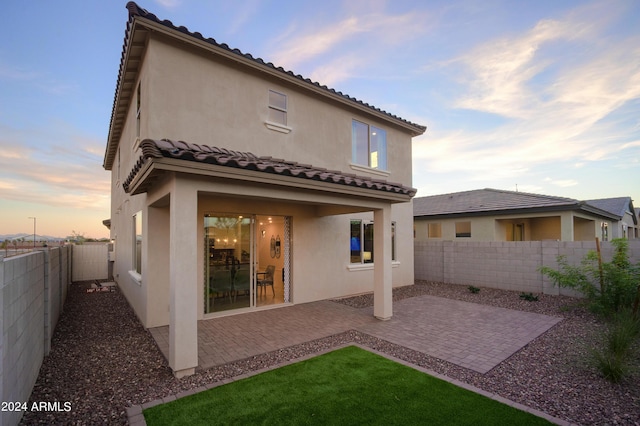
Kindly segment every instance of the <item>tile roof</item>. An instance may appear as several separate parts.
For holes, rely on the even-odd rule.
[[[615,198],[611,198],[588,200],[584,202],[588,204],[616,215],[620,217],[620,218],[624,217],[627,212],[633,213],[633,206],[632,202],[631,197],[617,197]]]
[[[280,67],[276,67],[272,62],[266,62],[261,58],[254,58],[250,53],[244,53],[236,48],[232,48],[224,43],[218,43],[214,38],[204,38],[200,32],[192,32],[183,26],[175,26],[170,20],[161,20],[154,14],[140,7],[135,2],[131,1],[126,4],[129,14],[121,58],[121,61],[113,107],[107,149],[104,162],[105,168],[110,169],[115,155],[116,145],[111,139],[118,139],[120,135],[124,112],[119,107],[119,93],[124,82],[131,79],[126,75],[128,71],[125,66],[128,60],[129,50],[138,50],[143,43],[133,43],[129,47],[129,42],[132,37],[133,22],[136,17],[142,18],[176,31],[215,47],[221,49],[258,66],[267,68],[276,72],[284,78],[292,78],[301,85],[319,90],[329,96],[334,95],[356,105],[384,115],[388,118],[402,123],[412,129],[416,135],[424,133],[427,127],[409,121],[331,88]],[[126,96],[124,100],[131,98]],[[137,67],[133,70],[137,72]]]
[[[149,162],[155,159],[168,158],[234,168],[308,180],[318,181],[331,184],[342,185],[396,194],[409,198],[415,195],[416,189],[382,180],[335,171],[271,157],[257,156],[248,152],[242,152],[180,141],[146,139],[140,143],[142,154],[122,185],[126,192],[130,192],[132,183]],[[146,192],[147,188],[143,187],[135,193]]]
[[[487,188],[483,189],[415,198],[413,199],[414,213],[414,218],[479,216],[532,213],[573,210],[615,220],[620,220],[622,216],[587,202],[569,198]]]
[[[577,207],[580,202],[575,199],[519,192],[491,189],[481,189],[476,190],[414,198],[414,217],[424,216],[445,215],[488,214],[495,212],[506,212],[514,210],[531,209],[553,209]]]

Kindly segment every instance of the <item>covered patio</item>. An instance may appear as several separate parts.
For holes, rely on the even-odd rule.
[[[282,276],[287,294],[282,303],[304,303],[374,290],[374,308],[370,315],[385,321],[392,316],[393,267],[404,272],[412,281],[413,265],[407,249],[401,269],[400,262],[393,265],[392,228],[407,235],[411,228],[409,202],[415,193],[415,189],[383,180],[353,175],[289,161],[179,141],[147,139],[141,142],[142,156],[123,184],[126,192],[132,195],[146,194],[146,208],[139,214],[147,219],[139,238],[142,243],[140,284],[146,292],[144,322],[146,327],[167,326],[168,363],[178,378],[192,374],[205,358],[200,348],[209,346],[197,323],[221,312],[211,308],[214,294],[236,299],[238,291],[217,285],[217,269],[245,271],[242,290],[248,293],[248,302],[241,308],[247,310],[260,309],[252,280],[264,271],[264,261],[259,270],[257,242],[266,237],[266,232],[257,233],[258,218],[278,216],[291,225],[293,230],[284,229],[282,254],[285,260]],[[367,251],[369,264],[348,265],[349,220],[354,218],[367,221],[376,237]],[[232,219],[243,236],[235,235],[227,238],[214,237],[219,224]],[[228,273],[232,282],[238,276]],[[219,280],[226,283],[230,279],[226,276]],[[375,252],[376,262],[370,257]]]
[[[563,319],[557,317],[513,310],[432,296],[423,295],[394,302],[394,316],[388,321],[377,321],[373,315],[373,307],[355,308],[333,301],[327,300],[206,320],[198,321],[198,369],[205,369],[348,331],[355,330],[397,344],[481,373],[486,373]],[[163,326],[149,329],[164,356],[169,359],[169,326]]]

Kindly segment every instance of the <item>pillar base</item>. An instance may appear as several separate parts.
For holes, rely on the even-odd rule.
[[[387,321],[391,319],[391,316],[387,317],[383,317],[377,316],[374,315],[375,318],[381,321]]]
[[[173,372],[174,376],[179,379],[188,376],[193,375],[195,372],[195,368],[188,368],[186,369],[178,370]]]

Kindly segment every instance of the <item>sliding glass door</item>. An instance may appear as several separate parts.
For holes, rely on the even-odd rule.
[[[269,306],[290,302],[290,270],[291,266],[290,243],[290,228],[291,218],[282,216],[260,216],[211,213],[204,216],[204,240],[205,246],[204,279],[204,313],[208,314],[237,309]]]
[[[233,309],[246,308],[253,306],[252,278],[253,274],[252,238],[253,218],[240,215],[205,215],[204,220],[205,250],[205,291],[204,310],[205,314]]]

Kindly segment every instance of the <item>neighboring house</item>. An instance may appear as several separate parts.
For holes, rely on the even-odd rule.
[[[609,236],[611,239],[615,238],[636,239],[640,238],[639,234],[638,215],[630,197],[611,198],[590,200],[585,201],[585,203],[611,213],[620,219],[613,225],[609,231]]]
[[[374,291],[374,316],[385,320],[392,316],[391,287],[413,284],[412,209],[411,139],[427,129],[287,71],[161,19],[132,3],[127,4],[129,14],[103,167],[112,174],[110,232],[115,245],[113,275],[145,327],[170,326],[169,364],[176,376],[191,374],[198,363],[197,320]]]
[[[482,189],[446,194],[415,198],[413,202],[414,210],[414,236],[416,241],[441,240],[474,241],[533,241],[550,240],[573,241],[590,241],[597,237],[604,241],[610,239],[609,230],[621,220],[620,216],[586,202],[568,198],[492,189]]]

